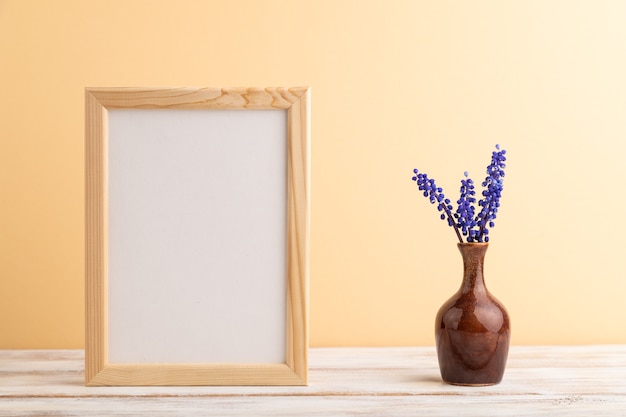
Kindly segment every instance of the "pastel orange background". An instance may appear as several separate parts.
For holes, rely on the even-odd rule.
[[[218,0],[204,1],[182,0],[0,0],[0,348],[81,348],[84,340],[84,88],[114,86],[308,86],[312,87],[311,345],[316,346],[381,346],[434,344],[434,313],[460,285],[461,265],[453,231],[438,219],[436,209],[420,196],[410,178],[414,166],[428,172],[454,198],[464,170],[481,180],[494,144],[501,143],[509,155],[501,209],[486,260],[486,280],[491,291],[509,308],[515,344],[626,343],[624,320],[626,207],[626,1],[508,1]]]

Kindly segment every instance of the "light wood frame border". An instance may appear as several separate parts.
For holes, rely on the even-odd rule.
[[[86,196],[85,221],[86,246],[85,251],[85,306],[86,318],[85,363],[85,381],[87,386],[118,385],[306,385],[308,370],[307,352],[308,346],[308,269],[310,196],[310,91],[307,87],[292,88],[167,88],[163,89],[131,88],[85,88],[85,166],[86,170],[85,185]],[[288,113],[287,176],[287,252],[286,361],[282,364],[108,364],[107,248],[108,244],[107,219],[108,206],[107,191],[107,113],[109,109],[132,109],[286,109]]]

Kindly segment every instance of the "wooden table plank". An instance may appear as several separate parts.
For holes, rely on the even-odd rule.
[[[252,397],[190,398],[186,397],[168,398],[152,398],[148,401],[140,398],[90,398],[72,399],[64,398],[46,401],[22,399],[8,403],[9,408],[0,407],[0,416],[74,416],[78,417],[101,416],[152,416],[156,417],[183,416],[339,416],[462,416],[482,417],[499,416],[521,417],[526,416],[624,416],[626,405],[624,399],[610,396],[588,397],[573,397],[547,396],[539,398],[535,396],[520,396],[489,398],[478,396],[445,398],[428,396],[377,397],[373,396],[357,397],[335,397],[327,398],[305,397],[273,397],[269,400]]]
[[[251,415],[267,416],[296,415],[426,416],[441,415],[495,415],[528,416],[545,415],[626,416],[626,345],[609,345],[605,346],[512,346],[505,378],[501,384],[489,387],[460,387],[443,384],[440,379],[434,347],[402,348],[315,348],[310,350],[310,385],[306,387],[84,387],[83,351],[0,351],[0,416],[37,416],[44,415],[85,416],[99,415],[118,416],[134,415],[169,416],[219,415],[224,416]]]

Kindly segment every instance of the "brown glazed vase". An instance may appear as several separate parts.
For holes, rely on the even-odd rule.
[[[502,380],[508,354],[510,335],[510,326],[508,314],[503,305],[489,293],[484,283],[483,270],[484,257],[489,243],[459,243],[458,247],[462,255],[464,270],[462,285],[458,292],[442,305],[436,317],[436,344],[441,375],[444,382],[456,385],[480,386],[497,384]]]

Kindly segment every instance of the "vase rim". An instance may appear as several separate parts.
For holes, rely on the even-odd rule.
[[[489,242],[457,242],[457,246],[461,247],[462,246],[488,246],[489,244]]]

